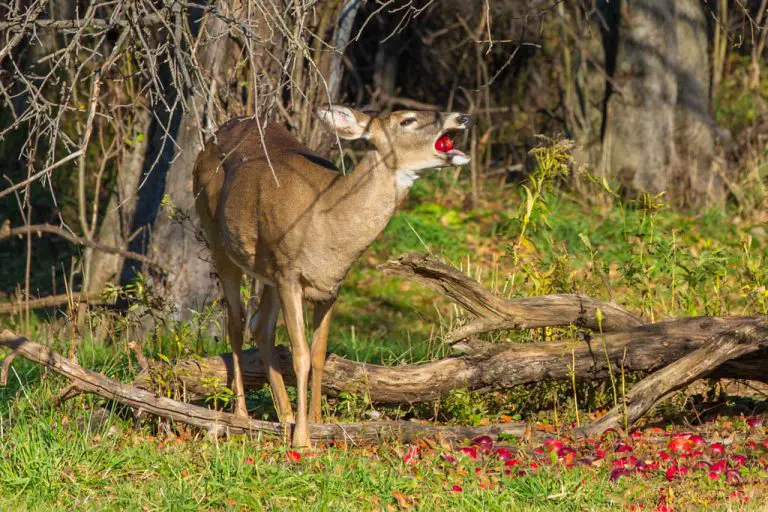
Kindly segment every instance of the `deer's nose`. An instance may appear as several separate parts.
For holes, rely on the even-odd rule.
[[[460,114],[456,119],[457,123],[458,123],[467,127],[469,127],[472,123],[473,119],[471,115],[465,114]]]

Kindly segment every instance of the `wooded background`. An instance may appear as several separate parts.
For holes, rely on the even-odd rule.
[[[109,1],[45,0],[0,2],[0,158],[4,182],[0,187],[0,253],[6,264],[0,272],[0,290],[11,300],[77,291],[98,298],[108,284],[127,284],[142,271],[182,320],[219,296],[193,206],[191,167],[203,143],[226,118],[253,114],[264,123],[285,123],[302,141],[337,159],[339,144],[320,130],[312,109],[333,100],[376,111],[400,108],[459,110],[475,114],[478,122],[465,142],[473,157],[467,177],[471,186],[468,208],[477,204],[487,186],[524,177],[531,164],[528,155],[538,133],[560,133],[576,142],[576,166],[567,187],[589,187],[576,171],[584,165],[630,196],[665,192],[668,203],[695,210],[731,201],[745,208],[757,208],[765,195],[766,119],[761,77],[766,45],[766,0],[730,2],[726,0],[518,1],[405,0],[364,1],[258,0],[249,3],[124,0]],[[749,69],[745,87],[763,100],[734,132],[718,125],[718,99],[735,68]],[[348,161],[354,161],[354,150],[344,150]]]

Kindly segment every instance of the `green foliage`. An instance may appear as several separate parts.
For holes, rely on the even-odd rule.
[[[235,396],[234,392],[229,388],[222,384],[217,377],[204,377],[200,380],[205,394],[205,402],[213,405],[213,408],[218,409],[220,405],[225,408]]]
[[[442,404],[443,408],[443,414],[452,420],[463,424],[478,425],[483,419],[487,420],[489,415],[486,399],[481,393],[460,389],[452,391]]]

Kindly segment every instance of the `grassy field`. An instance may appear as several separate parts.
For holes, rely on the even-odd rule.
[[[469,424],[525,420],[552,439],[501,440],[491,446],[483,439],[454,447],[425,441],[409,447],[387,442],[377,447],[323,446],[298,454],[279,441],[235,438],[215,442],[198,433],[149,422],[136,426],[126,413],[89,396],[78,397],[56,408],[52,401],[66,382],[23,360],[13,364],[8,387],[0,389],[0,510],[260,510],[307,509],[330,510],[448,510],[742,510],[759,509],[766,499],[768,432],[760,419],[767,407],[764,393],[738,399],[714,384],[702,384],[697,394],[681,393],[658,408],[633,436],[621,440],[612,433],[590,443],[571,441],[568,432],[578,410],[581,420],[594,418],[614,403],[606,384],[587,385],[545,384],[488,395],[458,391],[442,402],[405,409],[375,408],[383,416]],[[408,282],[382,276],[375,266],[408,251],[428,251],[456,265],[502,295],[521,296],[554,293],[582,293],[621,304],[653,321],[674,316],[768,314],[768,243],[766,207],[749,212],[712,210],[695,216],[671,212],[663,206],[663,197],[626,202],[595,186],[576,193],[558,190],[557,169],[551,166],[526,185],[502,184],[476,209],[465,209],[466,192],[450,173],[439,173],[418,182],[408,203],[350,273],[342,292],[330,337],[330,351],[352,359],[392,364],[430,360],[450,353],[440,335],[464,320],[462,313],[432,293]],[[67,353],[72,339],[79,339],[79,363],[129,382],[138,367],[127,346],[145,324],[144,349],[148,356],[171,358],[228,351],[225,343],[206,334],[218,320],[215,309],[200,312],[192,321],[176,324],[163,321],[163,306],[141,282],[126,292],[153,308],[135,307],[126,317],[94,310],[76,331],[65,315],[42,311],[33,319],[31,336]],[[362,397],[346,395],[325,404],[325,416],[339,422],[368,418],[375,407]],[[539,329],[491,336],[495,343],[557,340],[569,335],[570,329]],[[268,390],[249,394],[252,415],[274,419]],[[3,320],[20,333],[25,328],[20,318]],[[676,441],[673,432],[686,432],[684,441]],[[286,343],[282,327],[278,342]]]

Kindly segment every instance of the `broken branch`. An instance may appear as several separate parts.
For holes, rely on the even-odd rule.
[[[607,332],[643,325],[643,321],[615,303],[597,301],[589,297],[578,295],[552,295],[514,299],[504,299],[494,294],[460,271],[441,262],[432,256],[410,253],[379,267],[384,273],[404,277],[441,293],[481,320],[481,324],[470,324],[448,334],[447,341],[454,342],[472,334],[494,330],[515,328],[524,329],[552,326],[574,325]],[[598,319],[598,309],[601,313],[602,320]]]
[[[71,392],[89,392],[156,416],[203,429],[217,436],[227,434],[243,434],[253,437],[264,435],[288,439],[293,425],[237,417],[232,414],[176,401],[136,387],[115,381],[100,373],[86,369],[42,345],[30,341],[8,330],[0,332],[0,345],[13,350],[13,354],[20,355],[70,379],[72,383],[65,390],[64,397]],[[447,440],[465,439],[481,435],[524,435],[526,426],[518,424],[505,424],[474,427],[450,427],[406,421],[377,421],[361,423],[335,424],[310,424],[310,438],[315,442],[327,442],[338,441],[355,443],[394,439],[405,442],[424,437],[440,437]]]

